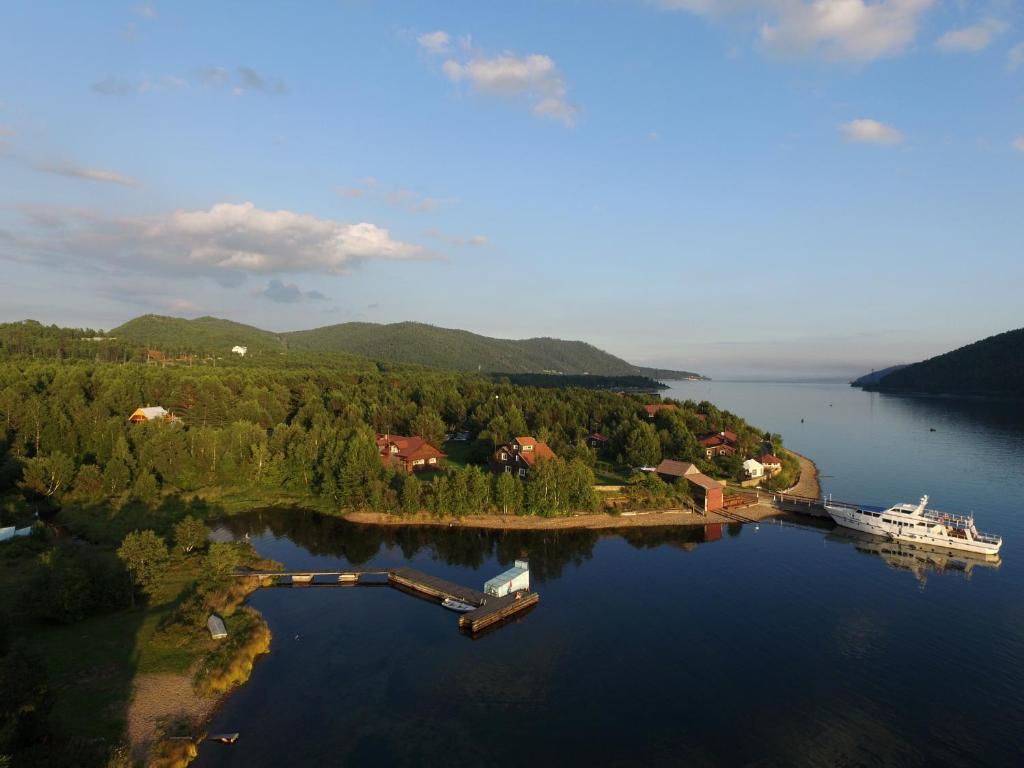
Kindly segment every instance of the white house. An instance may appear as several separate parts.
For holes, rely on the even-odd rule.
[[[243,357],[247,354],[247,348],[248,347],[244,346],[237,345],[232,347],[231,352],[239,355]]]
[[[751,479],[759,478],[764,476],[764,465],[754,459],[748,459],[743,462],[743,468],[747,477]]]

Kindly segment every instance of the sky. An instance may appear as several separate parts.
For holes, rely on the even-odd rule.
[[[356,321],[419,321],[507,338],[542,336],[582,339],[639,364],[694,369],[715,376],[847,375],[931,356],[1024,323],[1024,2],[1013,0],[560,0],[505,2],[420,1],[51,3],[5,2],[0,25],[0,317],[106,330],[142,313],[224,317],[279,332]]]

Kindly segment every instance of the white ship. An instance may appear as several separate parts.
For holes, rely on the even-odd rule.
[[[928,497],[924,495],[918,505],[908,504],[897,504],[887,509],[875,507],[853,505],[828,499],[824,503],[825,509],[836,523],[845,527],[889,538],[894,541],[935,546],[964,551],[986,556],[998,555],[1002,542],[1001,537],[980,533],[976,529],[973,516],[963,516],[926,509]]]

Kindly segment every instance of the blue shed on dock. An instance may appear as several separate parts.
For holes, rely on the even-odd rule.
[[[491,596],[502,597],[512,592],[529,589],[529,571],[528,562],[524,560],[516,560],[514,567],[485,582],[484,592]]]

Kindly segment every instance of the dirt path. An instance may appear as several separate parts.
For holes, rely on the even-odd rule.
[[[132,701],[129,707],[127,728],[134,758],[138,761],[144,760],[159,724],[166,719],[182,716],[188,717],[194,728],[198,728],[208,718],[216,703],[214,699],[205,699],[197,696],[193,690],[191,676],[182,674],[143,674],[137,676],[134,681]]]
[[[503,530],[520,530],[617,529],[639,527],[682,526],[702,526],[709,523],[724,523],[735,522],[735,518],[711,513],[703,515],[681,510],[657,510],[632,514],[626,513],[620,515],[592,514],[553,518],[507,515],[482,515],[463,518],[439,518],[429,515],[401,516],[370,512],[351,512],[344,517],[351,522],[378,525],[402,526],[406,525]],[[753,520],[759,520],[779,512],[764,506],[755,506],[739,510],[739,514]]]
[[[785,491],[795,495],[813,498],[820,498],[821,494],[821,489],[818,477],[818,471],[816,466],[812,460],[791,450],[789,452],[797,458],[800,464],[800,477],[797,483]]]

